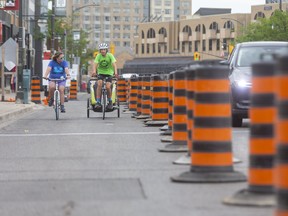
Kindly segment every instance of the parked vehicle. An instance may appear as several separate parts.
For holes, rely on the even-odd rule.
[[[267,61],[272,59],[276,56],[280,54],[287,53],[288,49],[288,42],[264,41],[259,42],[246,42],[237,44],[231,54],[227,61],[222,61],[221,64],[229,65],[229,77],[231,89],[231,95],[232,117],[232,127],[241,127],[243,118],[248,118],[248,111],[250,104],[250,90],[252,86],[251,79],[252,81],[252,64],[256,62],[263,61]]]

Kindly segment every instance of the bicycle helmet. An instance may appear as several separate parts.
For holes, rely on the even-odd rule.
[[[100,49],[98,50],[107,49],[108,49],[108,44],[104,43],[100,43],[102,44],[99,44],[98,48]]]

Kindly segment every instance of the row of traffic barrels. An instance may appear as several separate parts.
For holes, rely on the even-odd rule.
[[[156,87],[154,79],[163,81],[160,85],[163,104],[156,107],[163,118],[168,120],[167,131],[171,130],[172,142],[168,148],[174,150],[186,148],[191,161],[190,170],[177,176],[170,177],[173,182],[228,182],[245,181],[246,177],[242,173],[234,171],[233,167],[230,92],[230,84],[228,78],[228,68],[221,66],[191,66],[191,67],[175,71],[168,74],[145,76],[129,80],[130,86],[128,101],[130,111],[134,111],[139,115],[153,115],[153,98],[157,98]],[[288,125],[288,67],[287,63],[288,57],[282,57],[278,60],[273,62],[260,62],[253,65],[252,87],[251,91],[250,126],[248,187],[227,198],[223,202],[227,204],[258,206],[269,206],[275,204],[275,192],[277,205],[276,216],[288,216]],[[151,92],[146,92],[148,88]]]

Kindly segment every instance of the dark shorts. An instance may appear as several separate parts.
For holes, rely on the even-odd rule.
[[[114,77],[110,75],[98,74],[98,80],[104,80],[107,76],[107,80],[106,81],[111,83],[112,81],[112,77]]]

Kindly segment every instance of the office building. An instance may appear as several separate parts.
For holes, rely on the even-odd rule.
[[[78,30],[82,29],[89,34],[89,48],[96,48],[98,43],[101,42],[114,43],[117,48],[117,46],[126,47],[133,47],[133,42],[134,36],[137,32],[139,23],[169,21],[178,20],[187,15],[191,15],[191,4],[192,0],[73,0],[73,4],[67,4],[68,13],[73,19],[73,29]]]

